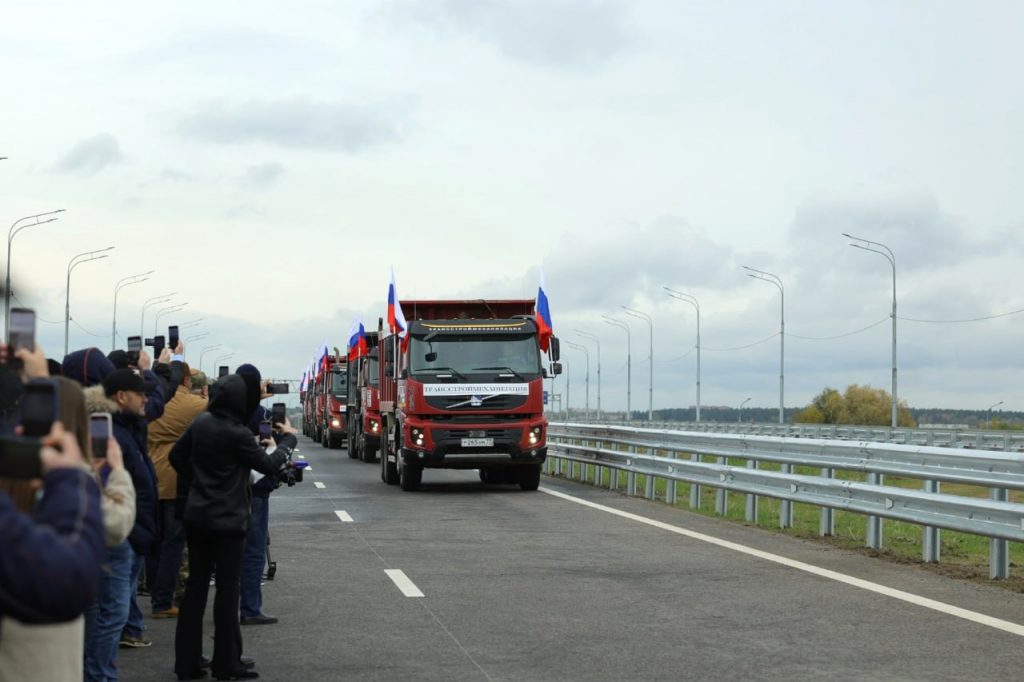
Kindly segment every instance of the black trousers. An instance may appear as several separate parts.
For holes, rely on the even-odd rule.
[[[181,676],[192,675],[199,670],[202,651],[202,631],[211,575],[216,566],[216,592],[214,604],[214,647],[211,673],[216,677],[228,677],[240,669],[239,661],[242,654],[242,639],[239,618],[239,592],[242,555],[246,536],[242,533],[213,532],[193,526],[186,521],[185,528],[189,560],[189,575],[180,607],[175,636],[175,673]]]

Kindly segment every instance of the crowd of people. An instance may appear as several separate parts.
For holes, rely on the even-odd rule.
[[[151,618],[176,618],[174,673],[181,679],[248,679],[258,677],[253,659],[243,656],[241,626],[273,624],[277,619],[262,612],[261,586],[268,542],[268,497],[288,472],[297,432],[287,420],[271,424],[271,436],[265,437],[270,414],[260,403],[270,395],[257,367],[246,365],[211,384],[204,374],[186,365],[183,345],[163,350],[154,361],[145,351],[104,353],[95,347],[72,352],[58,364],[37,347],[14,349],[0,343],[0,463],[21,462],[34,473],[0,479],[0,630],[0,682],[27,680],[117,680],[119,654],[151,645],[140,598],[148,594]],[[31,438],[23,398],[42,383],[55,395],[54,418],[47,434]],[[216,588],[213,609],[215,635],[211,657],[204,655],[202,624],[212,580]],[[98,437],[89,425],[109,415],[110,437]]]

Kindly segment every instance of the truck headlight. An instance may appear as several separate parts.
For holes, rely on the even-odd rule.
[[[332,428],[333,427],[340,427],[341,424],[339,419],[335,418],[331,421]]]
[[[542,427],[534,427],[530,432],[528,436],[528,440],[530,445],[536,445],[540,440],[542,432]]]
[[[419,446],[423,446],[424,442],[424,435],[423,431],[419,428],[414,427],[411,431],[411,434],[416,445]]]
[[[379,427],[379,422],[375,420],[371,420],[370,424],[371,426],[371,431],[376,434],[379,430],[380,426]]]

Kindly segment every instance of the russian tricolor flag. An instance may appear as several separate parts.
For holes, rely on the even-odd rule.
[[[535,306],[536,318],[539,334],[539,344],[542,351],[547,352],[549,347],[549,341],[553,334],[553,329],[548,300],[545,290],[545,285],[543,271],[540,272],[540,281]]]
[[[392,266],[390,276],[390,280],[388,292],[388,322],[391,333],[397,332],[403,338],[405,338],[408,326],[397,295],[394,273]]]
[[[350,336],[348,342],[348,358],[349,362],[353,362],[358,358],[367,355],[367,344],[364,325],[357,320],[353,320],[350,330]]]

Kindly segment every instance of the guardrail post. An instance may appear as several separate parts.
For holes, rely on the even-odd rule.
[[[794,518],[793,503],[789,500],[780,500],[779,515],[779,524],[780,528],[789,528],[793,526]],[[793,474],[793,465],[789,464],[781,464],[781,472],[784,474]]]
[[[666,482],[666,503],[670,505],[675,505],[676,501],[676,483],[675,479],[668,479]],[[676,459],[676,452],[672,450],[669,454],[669,459]]]
[[[866,538],[866,546],[875,549],[881,549],[883,544],[883,521],[881,517],[870,515],[867,517]],[[869,473],[867,481],[869,485],[883,485],[884,481],[884,475],[876,473]]]
[[[989,538],[989,557],[990,579],[997,580],[1005,580],[1009,578],[1009,566],[1010,562],[1008,541],[1003,539]],[[1009,500],[1008,489],[991,488],[989,497],[994,501],[1005,502]]]
[[[745,494],[745,518],[746,522],[755,525],[757,524],[758,508],[758,496],[751,494]],[[747,469],[758,470],[758,462],[755,460],[748,460],[747,465]]]
[[[655,500],[656,482],[656,478],[651,475],[645,475],[645,497],[650,500]],[[654,449],[649,447],[645,449],[645,454],[650,455],[654,455]]]
[[[636,492],[636,475],[631,469],[627,474],[627,496],[635,496]],[[628,452],[635,454],[637,449],[633,446],[628,446]]]
[[[834,510],[829,507],[821,507],[820,511],[819,530],[820,536],[833,536],[835,532],[835,525]],[[831,468],[821,468],[821,474],[823,478],[834,479],[835,475],[835,470]]]
[[[940,561],[940,529],[935,527],[927,526],[923,526],[923,532],[922,551],[923,561],[927,563],[936,563]],[[936,494],[940,492],[940,482],[933,480],[926,480],[924,483],[924,492]]]
[[[723,488],[718,488],[715,495],[716,513],[721,516],[726,516],[728,509],[728,491]],[[717,458],[717,463],[721,465],[726,465],[726,458],[722,457]]]
[[[698,483],[690,483],[690,496],[689,505],[691,509],[699,509],[701,493],[700,486]],[[700,463],[701,457],[699,453],[693,453],[691,456],[692,461]]]

